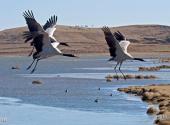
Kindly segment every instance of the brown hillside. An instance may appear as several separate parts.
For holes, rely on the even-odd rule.
[[[130,40],[132,44],[130,45],[129,50],[132,52],[170,52],[170,26],[154,25],[133,25],[131,26],[113,27],[112,30],[113,32],[118,30],[125,34],[128,40]],[[56,32],[55,31],[55,36],[59,42],[60,41],[66,42],[72,47],[61,47],[61,48],[64,52],[85,53],[103,53],[108,52],[106,43],[105,42],[103,33],[100,28],[86,28],[80,27],[62,26],[58,26]],[[21,28],[8,29],[6,30],[0,31],[0,54],[13,54],[22,55],[28,53],[31,49],[32,48],[28,45],[30,44],[25,44],[22,38],[22,32],[27,30],[26,26]]]

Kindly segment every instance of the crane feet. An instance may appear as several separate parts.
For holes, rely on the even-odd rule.
[[[34,68],[31,72],[31,74],[34,73],[35,69]]]
[[[26,68],[28,69],[26,70],[28,70],[32,67],[30,66]]]
[[[27,56],[29,57],[33,54],[31,53]]]
[[[119,80],[119,76],[117,74],[116,79]]]

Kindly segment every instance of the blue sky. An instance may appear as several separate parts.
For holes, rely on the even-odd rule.
[[[49,17],[55,13],[58,17],[58,24],[63,25],[76,25],[101,26],[105,25],[114,26],[130,25],[139,24],[153,24],[170,25],[170,0],[2,0],[0,6],[0,29],[4,29],[17,27],[26,26],[25,21],[22,15],[22,12],[29,9],[33,11],[36,18],[39,23],[44,24]]]

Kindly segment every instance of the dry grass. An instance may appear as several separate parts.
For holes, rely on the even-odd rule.
[[[170,62],[170,58],[163,58],[159,59],[159,62],[163,62],[162,63],[166,62]]]
[[[153,75],[134,75],[128,74],[124,76],[127,78],[125,79],[156,79],[157,77]],[[114,79],[118,79],[116,78],[123,79],[125,78],[121,75],[116,76],[118,75],[109,75],[105,77],[107,82],[111,82],[113,78]]]
[[[170,67],[169,65],[162,65],[160,66],[159,67],[159,68],[164,69],[169,69]]]
[[[138,71],[159,71],[161,69],[158,67],[139,67]]]
[[[159,71],[161,69],[169,69],[170,67],[169,65],[159,65],[161,66],[149,67],[139,67],[138,71]]]

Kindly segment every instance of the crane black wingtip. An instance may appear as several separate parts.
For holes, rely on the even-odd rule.
[[[23,14],[24,18],[33,18],[34,20],[34,15],[32,10],[26,10],[28,11],[24,11]]]
[[[103,26],[102,29],[104,32],[110,32],[110,28],[107,26]]]

